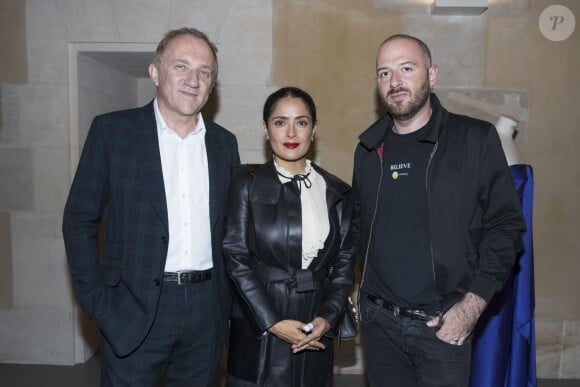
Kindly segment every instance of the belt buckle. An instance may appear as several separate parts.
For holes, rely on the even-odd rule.
[[[176,272],[177,274],[177,283],[178,285],[182,285],[183,284],[181,280],[181,275],[184,271],[181,270]]]
[[[400,307],[398,306],[394,306],[393,309],[393,313],[396,318],[399,318],[400,314]]]

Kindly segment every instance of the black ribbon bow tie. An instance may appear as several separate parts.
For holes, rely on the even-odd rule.
[[[307,189],[311,188],[312,184],[311,180],[309,179],[310,171],[306,174],[297,174],[292,177],[285,176],[285,175],[277,171],[278,175],[279,175],[289,180],[295,184],[298,189],[299,193],[301,192],[301,187],[303,183]]]

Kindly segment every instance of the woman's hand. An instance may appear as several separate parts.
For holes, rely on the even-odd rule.
[[[306,324],[296,320],[281,320],[268,329],[268,332],[274,335],[280,339],[292,345],[293,354],[305,350],[322,350],[326,347],[318,340],[330,329],[330,325],[327,321],[320,317],[316,317],[312,322],[313,328],[310,333],[304,333],[303,328]]]
[[[296,320],[282,320],[272,326],[267,331],[280,339],[290,344],[295,344],[305,339],[306,335],[302,330],[304,323]]]
[[[321,317],[316,317],[312,322],[313,327],[312,331],[308,334],[301,340],[296,343],[293,343],[292,347],[293,353],[297,353],[304,350],[321,350],[326,349],[324,345],[320,340],[330,329],[331,327],[328,321],[327,321]]]

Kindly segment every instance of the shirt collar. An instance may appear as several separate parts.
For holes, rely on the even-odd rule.
[[[154,110],[156,122],[158,137],[161,137],[163,133],[174,132],[171,128],[168,127],[158,107],[157,96],[154,100]],[[197,125],[194,131],[187,136],[194,135],[205,132],[205,124],[203,119],[202,112],[198,113]]]

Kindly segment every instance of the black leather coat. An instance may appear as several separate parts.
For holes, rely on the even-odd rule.
[[[313,168],[325,179],[330,231],[324,246],[306,271],[300,268],[301,258],[302,228],[300,194],[295,182],[281,184],[277,176],[274,164],[272,160],[258,167],[241,166],[235,169],[230,194],[229,210],[224,247],[227,271],[232,279],[237,295],[238,303],[232,312],[228,369],[230,386],[323,386],[332,384],[332,338],[323,338],[327,350],[319,352],[307,351],[293,356],[290,345],[266,332],[268,328],[284,318],[308,322],[317,316],[323,317],[335,328],[343,313],[346,298],[353,281],[354,248],[350,230],[353,205],[351,189],[347,184],[313,164]],[[302,287],[313,290],[298,291]]]

